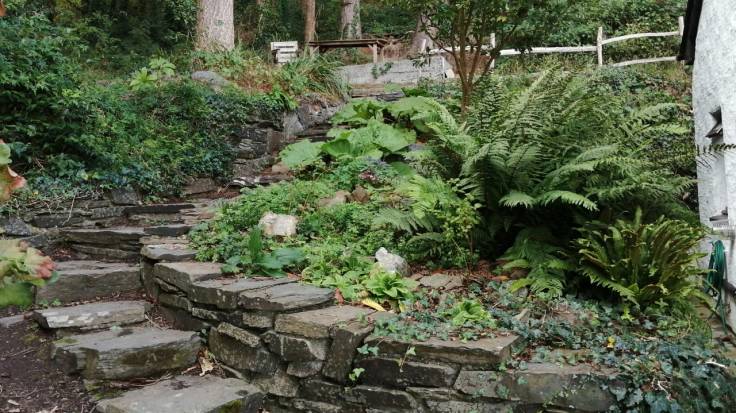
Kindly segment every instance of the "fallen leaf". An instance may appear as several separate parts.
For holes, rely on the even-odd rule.
[[[381,312],[385,312],[386,310],[377,302],[371,299],[367,298],[362,300],[361,301],[362,304]]]
[[[214,365],[209,359],[205,357],[201,357],[199,360],[200,367],[201,371],[200,376],[203,376],[210,372],[214,370]]]

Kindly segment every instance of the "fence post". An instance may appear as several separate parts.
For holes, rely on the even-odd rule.
[[[597,47],[598,67],[602,67],[604,62],[603,55],[603,28],[602,26],[598,28],[597,38],[597,42],[596,47]]]
[[[678,24],[679,32],[681,37],[684,36],[685,22],[684,18],[685,17],[681,16],[679,17],[678,18]]]
[[[490,37],[490,42],[491,52],[493,52],[496,46],[496,34],[494,33],[492,33]],[[494,58],[493,58],[490,65],[490,68],[495,68],[496,63],[496,59]]]

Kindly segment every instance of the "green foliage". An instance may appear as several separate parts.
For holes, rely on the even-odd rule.
[[[482,322],[487,321],[491,318],[490,315],[479,301],[472,299],[465,299],[455,304],[446,314],[450,318],[453,325],[458,326],[462,326],[468,323]]]
[[[705,298],[699,288],[699,281],[707,272],[699,267],[697,261],[705,255],[696,252],[700,241],[704,235],[703,231],[686,223],[661,217],[651,225],[643,222],[642,211],[638,208],[632,221],[618,220],[611,226],[599,223],[591,223],[580,229],[581,237],[574,241],[579,259],[579,271],[589,277],[591,282],[613,292],[622,300],[645,310],[650,307],[684,309],[691,308],[693,298]]]
[[[413,290],[418,284],[413,280],[404,277],[397,273],[389,273],[381,271],[374,271],[363,283],[367,292],[369,293],[371,297],[380,302],[388,302],[395,306],[402,302],[412,299],[414,296]]]
[[[33,287],[43,286],[53,281],[53,269],[54,265],[50,258],[43,256],[41,252],[20,242],[11,240],[0,240],[0,308],[12,305],[27,307],[33,305]]]
[[[294,248],[278,248],[266,253],[262,236],[262,232],[260,228],[255,228],[250,231],[247,243],[247,249],[242,252],[242,255],[231,256],[223,267],[223,273],[233,273],[242,272],[246,275],[262,275],[276,277],[282,277],[286,275],[284,269],[295,265],[304,260],[304,254],[300,249]]]
[[[141,68],[133,74],[129,84],[132,90],[137,91],[145,87],[154,85],[158,82],[175,75],[175,66],[165,58],[155,58],[150,60],[148,67]]]

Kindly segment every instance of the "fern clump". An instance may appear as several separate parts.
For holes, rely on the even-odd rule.
[[[622,301],[630,305],[643,308],[673,307],[677,310],[692,307],[691,297],[706,298],[697,282],[708,272],[699,267],[697,261],[705,255],[695,252],[705,232],[684,222],[661,217],[653,223],[645,223],[639,208],[631,221],[618,220],[612,225],[606,225],[599,222],[590,223],[580,230],[580,237],[573,242],[578,250],[578,271],[589,278],[591,282],[613,293]]]

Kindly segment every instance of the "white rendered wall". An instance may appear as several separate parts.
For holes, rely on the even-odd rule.
[[[716,143],[736,144],[736,0],[704,0],[696,46],[696,54],[693,72],[693,103],[695,126],[695,144],[700,145]],[[730,227],[736,228],[736,151],[727,151],[721,155],[708,160],[708,165],[698,165],[698,182],[700,218],[704,224],[710,226],[709,217],[719,215],[724,208],[728,207]],[[732,237],[723,239],[728,251],[728,277],[731,283],[736,285],[736,241]],[[716,123],[710,113],[720,108],[723,118],[724,136],[722,141],[713,141],[705,136]],[[731,328],[736,328],[736,300],[730,298],[731,311],[729,317]]]

